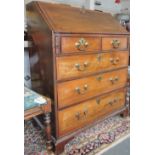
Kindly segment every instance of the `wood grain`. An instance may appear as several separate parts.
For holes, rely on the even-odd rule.
[[[65,107],[66,106],[73,105],[73,104],[89,98],[90,97],[94,96],[99,95],[107,91],[110,91],[117,88],[125,86],[127,79],[127,69],[123,69],[98,75],[75,80],[64,82],[58,83],[57,85],[58,103],[58,107],[61,108]],[[110,80],[110,78],[114,78],[118,76],[119,80],[113,83]],[[76,88],[80,88],[81,93],[76,92]],[[87,90],[84,89],[85,85],[87,85]],[[100,81],[97,79],[101,77],[102,78]]]
[[[54,32],[73,33],[104,33],[123,34],[128,34],[124,27],[121,26],[110,14],[111,13],[97,12],[98,11],[85,10],[85,13],[82,12],[81,9],[82,8],[72,7],[68,5],[58,4],[54,4],[42,2],[34,2],[34,4],[38,6],[40,9],[42,13],[41,15],[45,20],[49,27],[49,29],[53,30]]]
[[[119,51],[115,52],[104,53],[94,54],[84,55],[70,56],[58,57],[56,58],[57,72],[57,80],[61,80],[69,78],[78,77],[86,75],[92,73],[96,73],[102,71],[110,70],[113,69],[117,69],[121,67],[124,67],[128,65],[128,52],[126,51],[120,52],[122,51]],[[115,64],[110,60],[113,59],[116,61],[116,59],[119,59],[119,61]],[[80,66],[80,69],[78,69],[74,66],[77,64],[81,65]],[[88,65],[86,68],[83,64],[88,63]]]
[[[88,124],[96,119],[117,109],[123,107],[123,106],[125,102],[125,92],[126,91],[122,90],[110,94],[101,96],[100,99],[100,103],[96,103],[98,98],[92,100],[88,100],[88,101],[75,106],[73,106],[64,110],[60,111],[59,111],[58,115],[59,123],[59,135],[61,136],[70,132],[74,131],[74,130],[82,127],[86,124]],[[118,101],[112,104],[109,104],[109,102],[116,100],[114,99],[118,99]]]

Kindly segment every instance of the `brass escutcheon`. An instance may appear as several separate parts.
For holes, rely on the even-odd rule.
[[[76,48],[79,50],[85,50],[86,47],[87,49],[88,43],[84,38],[80,38],[78,42],[75,43]]]
[[[104,78],[101,76],[99,76],[96,78],[98,82],[99,81],[100,81]]]
[[[113,39],[111,43],[113,47],[114,48],[118,48],[121,42],[119,40],[115,39],[114,40]]]

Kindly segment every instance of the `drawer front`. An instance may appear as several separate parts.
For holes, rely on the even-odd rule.
[[[103,116],[111,113],[114,111],[119,109],[123,107],[125,102],[125,90],[123,89],[109,94],[108,94],[99,97],[82,103],[71,107],[60,111],[58,112],[59,128],[59,135],[61,136],[67,134],[67,133],[75,130],[78,129]]]
[[[127,37],[110,37],[108,38],[102,38],[102,50],[106,50],[119,49],[123,49],[123,50],[127,49]]]
[[[82,37],[84,38],[80,37],[62,37],[61,40],[61,49],[62,53],[73,53],[77,52],[92,51],[100,51],[101,49],[101,38],[93,37]]]
[[[104,70],[114,69],[126,66],[128,65],[128,52],[126,51],[121,51],[123,52],[116,51],[118,52],[114,52],[95,54],[84,55],[74,56],[70,56],[58,57],[56,58],[57,70],[57,80],[61,80],[74,77],[78,77],[89,74],[102,71]]]
[[[95,75],[97,76],[92,76],[75,80],[59,83],[57,85],[58,103],[58,107],[61,108],[71,105],[72,105],[75,103],[80,102],[91,97],[102,94],[102,93],[113,90],[117,88],[125,86],[127,79],[127,69],[122,69],[120,70],[106,73]]]

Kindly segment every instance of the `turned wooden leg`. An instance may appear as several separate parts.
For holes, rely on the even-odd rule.
[[[53,147],[52,146],[51,132],[51,124],[50,113],[45,113],[45,122],[46,128],[45,126],[46,138],[46,143],[47,151],[50,153],[51,152]]]

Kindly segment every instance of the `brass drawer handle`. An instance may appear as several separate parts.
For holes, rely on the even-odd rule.
[[[119,58],[119,57],[115,58],[110,58],[110,62],[114,65],[117,65],[120,59]]]
[[[85,109],[83,112],[85,117],[88,113],[88,109]]]
[[[119,100],[119,98],[116,98],[112,101],[115,103],[117,103]]]
[[[87,68],[89,63],[88,62],[84,62],[84,64],[82,65],[78,64],[80,63],[75,64],[75,68],[76,67],[78,71],[83,71],[87,69],[85,68]]]
[[[75,90],[78,94],[84,94],[88,89],[88,85],[86,83],[83,88],[83,91],[80,87],[76,87]]]
[[[76,120],[80,120],[80,112],[77,112],[75,115],[75,117],[78,119]]]
[[[114,40],[113,39],[111,43],[113,47],[114,48],[118,48],[119,47],[121,42],[119,40],[115,39]]]
[[[109,105],[113,105],[113,101],[112,100],[108,102]]]
[[[78,42],[75,43],[75,45],[77,49],[83,51],[81,50],[86,50],[84,49],[88,47],[88,43],[84,38],[80,38]]]
[[[85,109],[83,112],[83,117],[80,112],[77,112],[75,115],[75,117],[78,119],[76,120],[81,120],[79,119],[83,118],[84,115],[86,117],[88,113],[88,109]]]
[[[116,98],[114,99],[109,101],[108,103],[109,105],[113,105],[114,103],[118,103],[119,99],[120,98]]]
[[[112,84],[116,83],[119,79],[119,77],[115,76],[117,77],[111,78],[108,79],[110,80]]]

